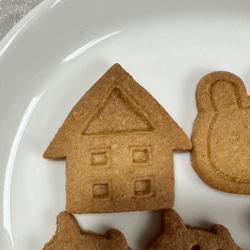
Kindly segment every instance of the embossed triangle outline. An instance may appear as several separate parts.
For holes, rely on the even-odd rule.
[[[85,130],[84,129],[83,135],[97,135],[114,134],[129,133],[142,131],[145,132],[150,132],[154,130],[154,128],[152,125],[143,113],[139,111],[135,104],[131,101],[129,97],[126,96],[120,88],[116,86],[112,90],[104,102],[102,106],[93,116],[88,123]],[[99,132],[86,134],[87,129],[88,129],[91,124],[100,114],[106,105],[110,97],[114,91],[117,91],[117,93],[120,99],[123,101],[126,106],[130,108],[130,110],[134,112],[136,116],[140,118],[147,126],[149,128],[145,129],[134,129],[126,130],[106,131],[101,131]]]

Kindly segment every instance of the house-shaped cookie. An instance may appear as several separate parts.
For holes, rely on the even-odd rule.
[[[45,152],[44,157],[49,159],[66,158],[66,211],[73,213],[97,213],[154,210],[172,207],[174,203],[174,192],[173,151],[191,150],[191,142],[183,131],[156,100],[129,75],[119,64],[115,64],[92,86],[73,108]]]

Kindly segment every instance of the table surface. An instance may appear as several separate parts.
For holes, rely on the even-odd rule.
[[[0,40],[2,40],[4,36],[8,33],[9,29],[10,31],[14,25],[22,18],[32,9],[42,1],[43,0],[0,0]]]

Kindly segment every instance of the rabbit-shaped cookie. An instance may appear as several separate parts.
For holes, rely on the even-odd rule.
[[[108,230],[105,235],[99,235],[93,232],[87,231],[82,231],[78,225],[76,220],[73,215],[65,211],[60,213],[57,217],[57,228],[55,234],[49,242],[45,244],[43,250],[61,250],[65,249],[72,250],[90,250],[97,249],[108,250],[112,249],[131,250],[128,246],[125,238],[123,234],[119,230],[113,229]]]
[[[215,188],[226,192],[244,194],[250,194],[250,99],[247,95],[246,89],[241,79],[232,73],[219,71],[208,74],[201,79],[197,87],[196,98],[198,111],[198,115],[194,123],[192,137],[193,149],[191,153],[191,158],[193,167],[203,180],[210,185]]]
[[[161,234],[151,241],[147,249],[148,250],[166,250],[164,249],[173,250],[179,249],[188,250],[230,250],[238,250],[242,249],[237,246],[232,238],[230,233],[227,228],[221,225],[214,225],[210,231],[194,228],[189,227],[184,224],[181,218],[175,210],[171,209],[164,210],[163,221],[163,226]]]

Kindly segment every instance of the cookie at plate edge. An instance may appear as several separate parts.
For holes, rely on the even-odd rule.
[[[91,87],[73,108],[44,153],[44,157],[49,159],[66,158],[66,211],[72,213],[101,213],[155,210],[173,207],[174,203],[174,188],[173,151],[183,151],[192,149],[191,142],[183,131],[158,102],[123,69],[119,64],[115,64]]]
[[[193,144],[193,148],[191,152],[191,156],[192,166],[203,180],[211,186],[221,191],[240,194],[250,194],[250,162],[249,158],[250,144],[250,99],[247,95],[246,89],[242,80],[237,76],[229,72],[220,71],[213,72],[203,77],[198,84],[196,92],[196,98],[198,114],[193,126],[193,130],[191,138]]]

